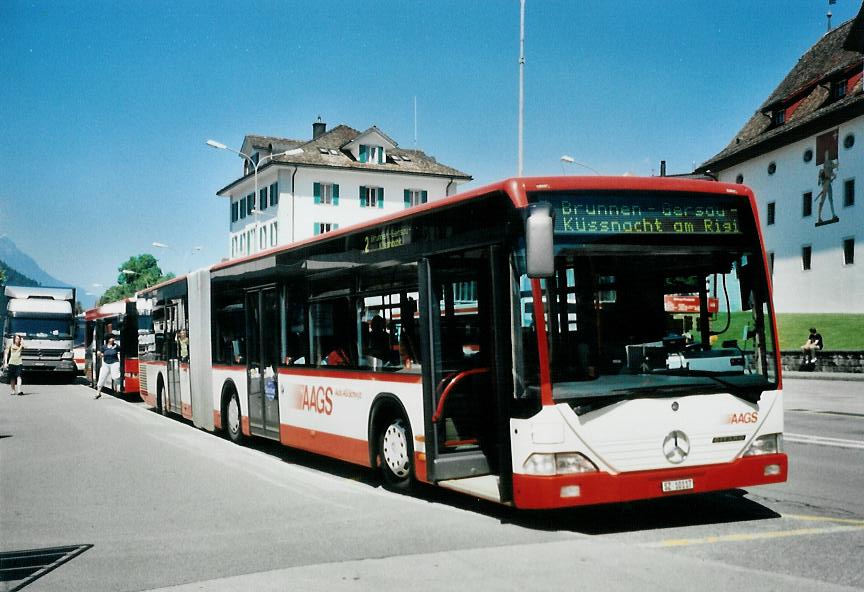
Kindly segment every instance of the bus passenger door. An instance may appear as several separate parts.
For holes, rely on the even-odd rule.
[[[499,424],[507,420],[498,390],[500,364],[508,365],[509,355],[499,355],[501,334],[507,327],[495,322],[496,309],[492,283],[495,265],[501,263],[498,251],[492,248],[479,248],[470,251],[427,259],[421,267],[421,296],[425,313],[423,323],[424,349],[423,374],[426,433],[427,474],[435,482],[488,475],[493,485],[502,469],[501,449],[509,449],[509,443],[501,441],[509,436],[509,429],[503,436]],[[504,281],[499,292],[508,297],[508,284]]]
[[[185,380],[187,387],[189,379],[188,372],[188,364],[186,364],[185,373],[181,367],[181,363],[178,339],[179,332],[186,329],[186,323],[184,303],[182,299],[172,299],[166,304],[165,315],[165,332],[164,347],[167,370],[166,398],[163,403],[167,411],[174,413],[182,414],[181,383]]]
[[[263,289],[247,292],[246,299],[248,348],[247,365],[250,428],[253,434],[275,439],[279,438],[280,423],[279,419],[277,373],[280,341],[280,320],[278,295],[274,286]]]

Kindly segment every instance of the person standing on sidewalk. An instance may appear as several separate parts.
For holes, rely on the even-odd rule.
[[[99,399],[102,395],[102,389],[110,377],[113,389],[115,379],[119,380],[120,376],[119,349],[113,336],[110,336],[99,354],[102,359],[102,363],[97,384],[97,393],[93,399]]]
[[[22,388],[22,361],[23,341],[21,335],[15,335],[3,355],[3,367],[8,370],[9,383],[11,387],[11,395],[23,395]]]

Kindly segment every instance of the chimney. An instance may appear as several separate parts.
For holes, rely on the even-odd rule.
[[[660,164],[660,176],[665,178],[666,174],[666,161],[661,159]]]
[[[326,132],[326,123],[323,122],[320,116],[318,116],[317,121],[313,123],[313,140],[317,139],[321,136]]]

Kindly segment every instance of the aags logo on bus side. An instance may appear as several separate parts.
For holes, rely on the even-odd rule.
[[[308,411],[320,414],[331,415],[333,410],[333,388],[324,386],[306,385],[302,386],[298,385],[295,389],[295,407],[303,411]]]

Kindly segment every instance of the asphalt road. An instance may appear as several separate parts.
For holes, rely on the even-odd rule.
[[[79,554],[27,586],[26,590],[366,590],[681,590],[864,590],[864,470],[864,383],[786,382],[790,481],[784,484],[723,493],[556,512],[520,512],[433,488],[423,488],[413,497],[383,491],[372,472],[265,443],[241,448],[179,420],[163,417],[139,404],[108,396],[96,401],[84,385],[29,385],[23,397],[0,396],[0,552],[80,544]],[[0,592],[14,583],[0,581]]]

